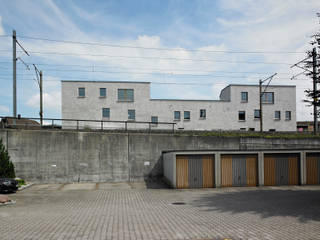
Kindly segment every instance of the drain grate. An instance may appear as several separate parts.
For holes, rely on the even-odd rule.
[[[183,202],[173,202],[172,205],[185,205],[187,203]]]

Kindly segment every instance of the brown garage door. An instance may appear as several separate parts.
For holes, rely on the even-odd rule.
[[[176,187],[179,188],[188,188],[189,184],[188,183],[188,156],[186,155],[177,155],[176,158],[176,180],[177,182]]]
[[[203,155],[202,158],[203,177],[203,188],[210,188],[214,187],[214,166],[214,159],[213,155]]]
[[[299,158],[297,154],[265,154],[264,159],[264,185],[268,186],[281,185],[295,185],[299,184]]]
[[[306,163],[306,172],[307,170],[306,183],[309,184],[320,184],[320,153],[309,153],[311,154],[307,154]]]

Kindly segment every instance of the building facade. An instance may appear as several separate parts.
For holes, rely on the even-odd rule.
[[[73,119],[107,121],[103,123],[103,128],[123,128],[124,124],[116,121],[127,121],[134,128],[147,128],[148,125],[138,124],[138,122],[152,122],[152,128],[158,128],[160,129],[171,128],[171,125],[159,124],[162,122],[176,122],[175,129],[188,130],[241,130],[260,131],[259,86],[255,85],[229,85],[221,91],[220,100],[188,100],[166,99],[150,99],[150,83],[146,82],[116,82],[110,81],[106,82],[88,81],[62,81],[62,119]],[[263,131],[296,131],[296,91],[295,86],[272,85],[268,87],[266,92],[263,95]],[[100,122],[78,122],[78,127],[100,127]],[[75,121],[63,121],[62,128],[75,128]]]

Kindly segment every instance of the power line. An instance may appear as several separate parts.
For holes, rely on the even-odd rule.
[[[165,60],[169,60],[188,61],[209,62],[229,63],[233,63],[256,64],[263,64],[282,65],[292,65],[291,63],[277,62],[272,62],[252,61],[235,61],[223,60],[203,59],[182,58],[160,57],[156,57],[136,56],[118,56],[102,54],[92,54],[72,53],[52,52],[51,52],[30,51],[28,52],[30,53],[36,54],[53,55],[74,56],[85,56],[102,57],[117,58],[138,59],[144,59]],[[10,52],[10,50],[0,50],[1,51],[6,51]]]
[[[21,36],[19,35],[20,38],[36,40],[48,41],[53,42],[58,42],[72,44],[86,45],[103,46],[107,47],[124,48],[142,49],[147,50],[169,51],[182,51],[197,52],[216,53],[220,53],[241,54],[301,54],[306,52],[286,51],[239,51],[217,50],[205,50],[195,49],[173,48],[161,48],[149,47],[137,46],[125,45],[109,44],[105,43],[83,42],[75,41],[61,40],[44,38],[25,36]]]

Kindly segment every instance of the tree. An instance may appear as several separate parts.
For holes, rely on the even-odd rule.
[[[2,142],[2,139],[0,139],[0,178],[15,178],[15,171],[14,166],[10,159],[10,157],[7,150]]]

